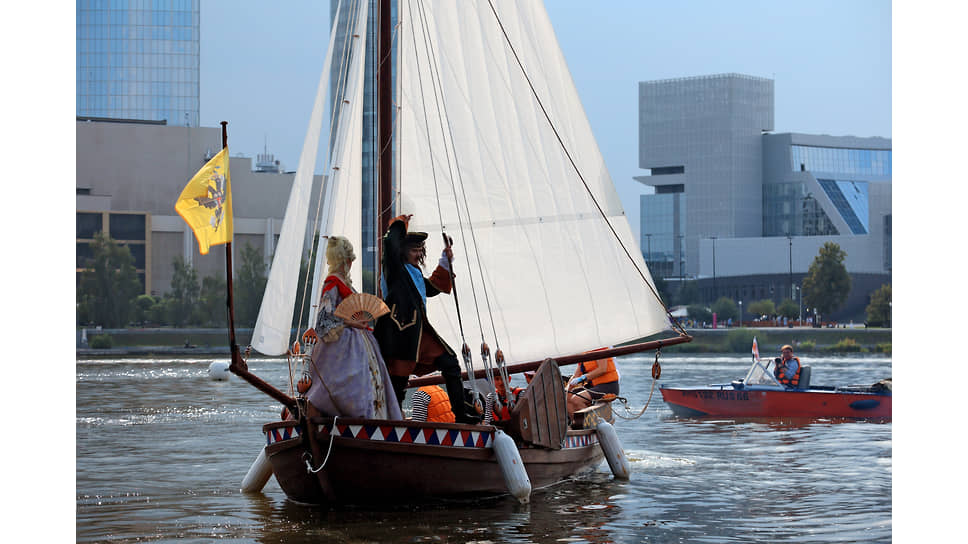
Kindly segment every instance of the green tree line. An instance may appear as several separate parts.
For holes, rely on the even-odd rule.
[[[195,270],[180,255],[172,261],[173,273],[169,291],[165,295],[157,297],[143,293],[129,248],[116,242],[104,233],[96,233],[92,247],[92,256],[85,264],[77,289],[77,304],[76,317],[78,326],[101,326],[105,328],[123,328],[131,326],[224,327],[228,323],[227,282],[223,273],[199,279]],[[260,251],[247,243],[240,251],[240,261],[233,278],[233,295],[235,326],[241,328],[253,327],[257,318],[267,280],[265,265]],[[302,299],[304,287],[311,287],[311,254],[302,262],[296,303]],[[293,327],[299,326],[297,314],[294,318]]]
[[[655,278],[656,287],[662,299],[671,305],[687,306],[688,318],[695,321],[710,323],[714,312],[720,321],[731,319],[751,320],[764,315],[768,318],[781,317],[796,319],[800,314],[800,306],[795,300],[788,298],[781,300],[778,304],[769,299],[753,301],[742,309],[742,318],[737,302],[728,297],[720,297],[711,304],[702,300],[696,281],[685,281],[677,291],[672,291],[662,278]],[[816,308],[821,317],[842,308],[846,302],[851,289],[851,279],[844,263],[847,254],[837,243],[826,242],[820,249],[803,280],[802,293],[804,308]],[[889,326],[891,309],[891,285],[885,285],[869,295],[870,303],[866,309],[867,323],[874,326]]]

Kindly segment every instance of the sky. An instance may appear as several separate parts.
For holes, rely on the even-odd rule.
[[[694,0],[675,2],[614,0],[591,3],[586,0],[548,0],[546,8],[599,145],[634,232],[638,233],[639,196],[652,191],[632,178],[644,174],[638,163],[638,85],[641,81],[735,72],[775,80],[775,132],[892,137],[892,4],[884,0],[812,0],[808,2],[739,0],[728,1]],[[201,125],[216,127],[221,120],[229,121],[229,147],[232,154],[254,157],[266,149],[288,169],[295,171],[325,54],[329,28],[329,2],[324,0],[265,3],[248,0],[203,0],[201,7]]]

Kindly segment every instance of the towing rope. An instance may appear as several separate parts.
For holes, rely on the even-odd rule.
[[[651,375],[653,379],[648,400],[639,413],[636,415],[623,416],[617,410],[612,412],[621,419],[630,420],[637,419],[642,416],[648,407],[652,399],[654,393],[655,385],[661,375],[661,366],[659,362],[660,350],[656,349],[655,361],[652,366]],[[628,399],[621,397],[615,397],[623,404],[626,414],[632,414],[628,407]]]

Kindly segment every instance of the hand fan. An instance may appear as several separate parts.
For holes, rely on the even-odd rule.
[[[387,314],[390,310],[380,298],[370,294],[364,293],[353,293],[347,297],[338,305],[334,311],[334,315],[343,319],[355,321],[365,320],[370,321],[374,320],[383,315]]]

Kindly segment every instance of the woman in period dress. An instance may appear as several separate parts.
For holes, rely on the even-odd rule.
[[[315,327],[306,331],[304,338],[315,342],[308,371],[311,378],[311,385],[306,395],[313,407],[326,415],[398,420],[403,419],[386,367],[375,338],[366,321],[349,321],[335,316],[333,312],[343,299],[355,292],[349,278],[349,272],[355,257],[351,243],[345,237],[333,236],[328,239],[326,257],[329,270],[323,286]]]

